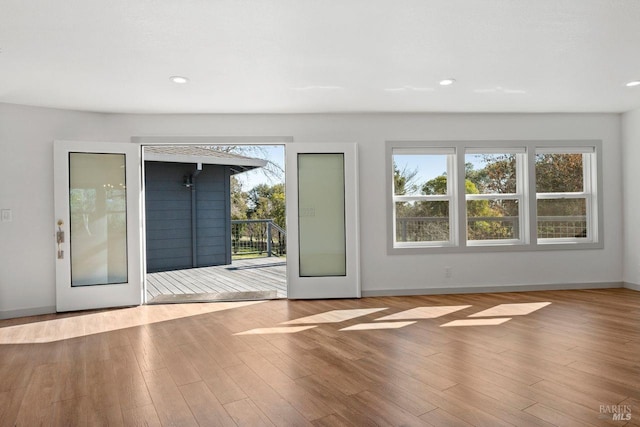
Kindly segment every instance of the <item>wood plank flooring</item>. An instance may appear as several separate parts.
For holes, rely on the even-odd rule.
[[[264,257],[260,258],[234,260],[231,265],[207,267],[152,273],[147,274],[147,302],[159,295],[211,294],[233,292],[270,291],[275,291],[278,298],[286,298],[287,293],[286,272],[286,259],[277,257]]]
[[[0,321],[0,426],[104,426],[385,426],[408,425],[441,426],[640,426],[640,292],[622,289],[433,296],[365,298],[358,300],[274,301],[153,306],[35,317]],[[613,410],[631,414],[631,419],[613,420]]]

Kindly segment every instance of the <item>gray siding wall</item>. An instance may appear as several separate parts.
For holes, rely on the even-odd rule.
[[[226,249],[230,241],[230,217],[229,212],[230,208],[229,179],[229,168],[224,166],[204,165],[202,174],[198,175],[196,183],[197,199],[197,260],[198,266],[205,266],[230,264],[231,253]]]
[[[192,190],[183,185],[184,177],[192,174],[197,169],[195,164],[156,162],[145,162],[146,237],[147,271],[152,272],[227,264],[231,264],[230,237],[230,215],[229,170],[227,166],[203,165],[203,171],[195,178],[196,212],[196,253],[193,252],[192,213]]]

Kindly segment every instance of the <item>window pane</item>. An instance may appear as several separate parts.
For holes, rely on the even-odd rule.
[[[394,175],[394,195],[400,195],[447,194],[447,163],[448,155],[409,155],[404,154],[393,156]]]
[[[586,208],[587,202],[585,198],[578,199],[549,199],[537,201],[537,216],[538,214],[537,228],[538,238],[584,238],[588,237],[586,213]]]
[[[541,193],[564,192],[582,192],[584,187],[583,172],[583,154],[557,154],[536,154],[536,192]]]
[[[398,202],[395,204],[396,214],[396,242],[420,242],[449,241],[450,237],[449,220],[449,201],[420,201],[418,202]]]
[[[308,154],[298,154],[298,193],[299,215],[299,269],[301,277],[346,276],[345,192],[344,169],[344,153],[310,153]]]
[[[69,153],[70,246],[71,252],[71,286],[99,285],[125,283],[128,277],[127,264],[126,192],[125,181],[125,154],[116,154]]]
[[[513,194],[517,193],[516,154],[465,154],[465,186],[467,194]]]
[[[467,236],[468,240],[490,240],[513,239],[519,239],[519,231],[518,200],[469,200],[467,203]]]

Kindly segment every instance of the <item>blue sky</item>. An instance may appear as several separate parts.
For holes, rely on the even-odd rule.
[[[422,184],[429,180],[441,175],[446,171],[446,155],[395,155],[394,160],[401,171],[404,167],[408,171],[417,170],[416,183]],[[284,182],[284,174],[279,177],[269,177],[259,169],[236,175],[236,176],[242,183],[243,187],[243,191],[248,191],[259,184],[265,183],[271,185]],[[276,145],[274,146],[260,146],[253,151],[243,154],[252,157],[264,158],[278,165],[284,172],[285,154],[285,150],[283,145]],[[464,161],[473,163],[476,169],[480,169],[485,166],[480,155],[467,154]]]
[[[418,171],[413,183],[418,185],[419,189],[426,182],[445,173],[447,166],[447,155],[403,155],[395,154],[394,160],[399,170],[414,171]],[[482,169],[485,164],[480,154],[467,154],[465,157],[465,162],[473,164],[475,169]]]
[[[262,183],[272,185],[284,182],[284,173],[279,177],[268,176],[260,169],[255,169],[245,173],[235,175],[242,184],[243,191],[249,191],[257,185]],[[243,155],[250,157],[263,158],[272,162],[284,171],[285,154],[284,145],[277,145],[275,146],[256,146],[256,150],[251,150]]]

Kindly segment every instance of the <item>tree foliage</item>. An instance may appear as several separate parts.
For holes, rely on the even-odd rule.
[[[231,220],[240,220],[247,219],[248,205],[248,194],[242,190],[242,184],[235,176],[231,176],[230,182],[231,200]]]
[[[468,200],[465,207],[467,216],[470,220],[467,229],[469,239],[503,239],[516,237],[519,210],[518,201],[501,198],[501,194],[517,194],[516,154],[487,154],[475,157],[481,161],[465,163],[465,194],[496,194],[491,200]],[[413,201],[396,203],[396,216],[403,227],[398,227],[408,240],[448,240],[448,227],[449,201]],[[537,192],[583,192],[583,154],[540,154],[536,156],[535,169]],[[425,195],[447,195],[447,177],[444,173],[421,184],[417,182],[417,171],[400,170],[394,163],[394,182],[396,195],[406,194],[409,188]],[[537,213],[542,217],[584,216],[586,211],[584,199],[538,200]],[[567,232],[556,228],[562,225],[539,225],[539,233],[543,232],[555,235]],[[406,235],[408,227],[412,227],[413,236]],[[434,231],[436,223],[440,229]],[[581,234],[574,237],[585,237]]]
[[[266,184],[259,184],[248,192],[249,208],[246,215],[250,219],[273,219],[276,224],[284,229],[286,223],[285,208],[285,188],[284,184],[276,184],[271,186]]]
[[[536,157],[536,184],[537,192],[579,192],[583,191],[583,154],[538,154]]]
[[[394,171],[394,195],[403,195],[410,194],[415,192],[419,186],[417,180],[418,170],[416,169],[411,170],[404,167],[401,171],[395,162],[393,163]]]

